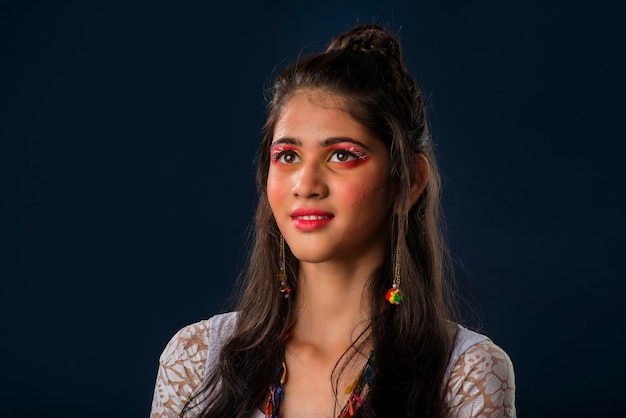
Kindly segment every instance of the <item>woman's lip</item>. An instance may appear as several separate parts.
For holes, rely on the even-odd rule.
[[[297,209],[292,212],[291,216],[292,218],[301,217],[313,216],[322,217],[329,217],[331,218],[335,216],[332,213],[323,211],[318,209],[310,208],[300,208],[302,209]]]
[[[321,228],[330,222],[335,216],[331,213],[315,209],[297,209],[292,212],[291,217],[294,225],[298,230],[305,231],[312,231]]]

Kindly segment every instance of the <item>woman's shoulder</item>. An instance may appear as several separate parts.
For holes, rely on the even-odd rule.
[[[177,416],[191,398],[194,392],[202,383],[207,371],[219,350],[234,328],[237,313],[231,312],[212,316],[208,319],[203,320],[184,326],[174,334],[166,345],[160,356],[151,412],[151,418]]]
[[[462,416],[474,416],[477,411],[486,416],[515,417],[515,376],[512,362],[505,350],[492,341],[489,337],[461,326],[459,326],[449,367],[449,378],[447,384],[446,392],[449,405]]]
[[[202,360],[206,359],[208,353],[222,343],[230,334],[234,328],[237,312],[228,312],[214,315],[207,319],[204,319],[187,325],[179,329],[169,340],[160,356],[160,362],[165,364],[185,358],[194,361]]]
[[[455,364],[458,359],[470,348],[480,343],[491,342],[491,339],[485,335],[467,328],[459,324],[455,324],[455,340],[453,349],[450,360],[451,365]]]
[[[468,373],[473,369],[490,370],[499,373],[513,373],[513,364],[507,352],[486,335],[480,333],[458,325],[458,330],[452,354],[450,360],[450,369],[455,370],[462,369]]]

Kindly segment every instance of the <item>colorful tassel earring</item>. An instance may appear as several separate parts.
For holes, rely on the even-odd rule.
[[[394,277],[392,286],[386,294],[385,298],[389,303],[397,305],[401,303],[403,299],[403,297],[400,292],[399,286],[400,282],[400,249],[399,245],[396,249],[394,264]]]
[[[285,261],[285,247],[284,238],[281,233],[280,238],[280,245],[279,266],[280,270],[278,274],[278,278],[280,281],[280,292],[281,296],[285,298],[289,298],[292,290],[291,289],[287,282],[286,268]]]

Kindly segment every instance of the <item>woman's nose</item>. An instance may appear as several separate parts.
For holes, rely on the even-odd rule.
[[[310,161],[303,164],[299,170],[293,190],[295,196],[303,198],[318,198],[325,197],[328,193],[328,188],[325,179],[325,174],[322,166],[317,161]]]

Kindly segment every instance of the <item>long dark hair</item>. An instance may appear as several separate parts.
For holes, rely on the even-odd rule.
[[[362,406],[356,411],[359,417],[392,417],[445,416],[446,410],[443,389],[446,369],[454,338],[446,280],[447,260],[440,213],[440,181],[427,122],[424,99],[417,83],[404,64],[400,43],[394,34],[381,26],[371,24],[356,26],[333,39],[325,51],[300,59],[277,76],[271,90],[258,158],[257,183],[259,192],[252,249],[237,309],[239,313],[236,329],[221,351],[219,359],[191,404],[200,404],[200,417],[249,418],[266,399],[275,368],[282,361],[285,348],[284,335],[293,318],[294,298],[279,298],[278,263],[280,233],[267,200],[266,191],[271,142],[275,125],[283,107],[294,94],[305,89],[319,89],[343,98],[347,102],[346,111],[387,146],[390,157],[389,180],[395,207],[390,213],[390,226],[387,255],[370,279],[371,324],[367,334],[376,355],[374,379]],[[430,175],[424,191],[410,210],[402,210],[407,204],[411,185],[416,176],[417,154],[425,155],[430,167]],[[401,288],[405,301],[393,307],[383,298],[393,279],[394,254],[400,253]],[[286,249],[286,266],[290,285],[297,298],[298,260]]]

